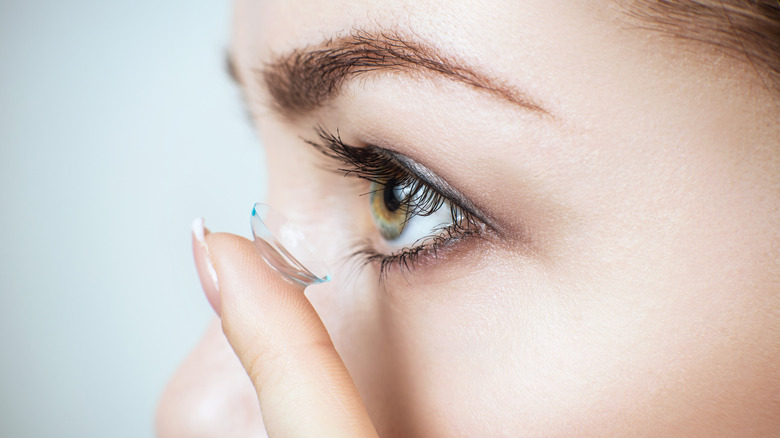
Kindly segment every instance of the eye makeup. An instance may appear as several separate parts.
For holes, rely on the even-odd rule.
[[[490,227],[484,215],[459,192],[428,168],[399,153],[375,146],[358,147],[345,144],[337,133],[333,134],[321,127],[317,127],[318,140],[303,140],[329,159],[332,170],[350,177],[370,181],[369,201],[368,205],[382,241],[379,245],[370,239],[364,241],[353,253],[362,265],[378,265],[382,279],[395,267],[405,272],[414,269],[421,260],[435,260],[441,250],[451,248],[465,239],[482,235]],[[377,246],[387,247],[389,252],[380,251]]]

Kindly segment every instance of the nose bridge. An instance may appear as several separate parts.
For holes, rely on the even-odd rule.
[[[309,286],[306,290],[306,294],[325,324],[334,339],[344,335],[340,327],[352,318],[348,316],[360,308],[365,309],[365,293],[369,291],[363,283],[362,269],[351,255],[363,243],[359,238],[367,233],[366,224],[361,221],[360,211],[354,211],[361,206],[360,200],[345,202],[343,193],[338,193],[339,189],[317,180],[314,174],[303,172],[298,175],[298,184],[279,184],[279,178],[271,178],[270,182],[273,189],[269,194],[269,204],[280,211],[301,231],[310,247],[327,266],[332,278],[326,283]]]

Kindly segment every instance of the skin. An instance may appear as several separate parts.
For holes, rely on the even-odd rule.
[[[215,323],[172,381],[162,398],[157,419],[158,436],[265,436],[258,401],[270,436],[651,436],[768,436],[780,430],[780,124],[780,106],[750,64],[705,44],[680,41],[637,26],[615,2],[525,1],[367,1],[237,0],[231,52],[266,149],[271,187],[269,202],[297,222],[334,270],[334,281],[301,291],[267,268],[246,239],[216,233],[206,235],[207,255],[195,239],[195,256],[205,291],[220,302],[221,324]],[[462,243],[404,273],[392,268],[381,282],[376,265],[361,268],[344,260],[358,238],[369,238],[379,250],[385,250],[370,216],[365,183],[322,169],[323,158],[300,138],[313,139],[317,123],[339,133],[348,144],[386,146],[428,167],[488,214],[498,230]],[[255,70],[278,54],[351,32],[352,27],[378,27],[407,31],[533,97],[548,113],[538,114],[458,82],[429,75],[382,72],[351,79],[324,109],[290,118],[275,111]],[[212,263],[219,279],[218,292],[205,270]]]

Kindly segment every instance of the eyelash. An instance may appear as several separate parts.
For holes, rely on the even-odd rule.
[[[426,236],[417,242],[423,242],[388,255],[379,253],[369,244],[361,245],[351,256],[362,258],[361,267],[378,262],[380,267],[380,278],[385,278],[392,266],[398,266],[401,271],[410,271],[418,264],[422,256],[437,257],[438,251],[468,237],[479,235],[483,225],[474,215],[459,205],[453,200],[445,196],[415,175],[385,150],[377,147],[356,147],[345,144],[336,130],[335,135],[321,126],[317,128],[318,141],[302,139],[325,156],[341,164],[334,171],[353,177],[383,185],[388,181],[394,181],[397,185],[409,187],[409,192],[403,203],[409,205],[410,214],[407,221],[416,216],[427,216],[433,214],[447,201],[450,205],[452,224],[434,236]]]

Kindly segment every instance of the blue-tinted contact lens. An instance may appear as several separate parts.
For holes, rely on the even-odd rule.
[[[266,204],[256,203],[252,211],[251,225],[255,246],[265,261],[285,277],[290,280],[305,287],[314,284],[326,282],[331,279],[329,270],[326,264],[317,257],[307,243],[302,232],[282,215]]]

